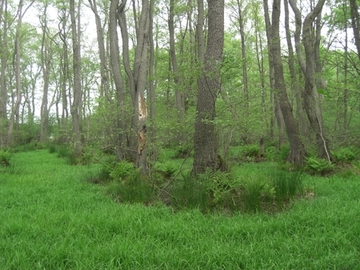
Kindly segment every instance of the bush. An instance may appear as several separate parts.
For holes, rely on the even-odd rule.
[[[9,150],[0,150],[0,166],[4,166],[5,167],[10,166],[10,161],[12,157],[12,155]]]
[[[137,203],[141,203],[146,204],[151,202],[155,198],[152,186],[149,182],[146,176],[141,175],[140,171],[133,168],[131,171],[121,165],[113,172],[117,172],[111,175],[121,176],[110,183],[107,189],[108,194],[115,198],[119,202]]]
[[[355,160],[356,156],[356,155],[352,149],[348,148],[342,148],[340,149],[332,152],[332,154],[333,158],[336,163],[341,164],[349,163],[354,160]]]
[[[307,171],[313,174],[317,174],[324,175],[329,173],[333,171],[334,167],[334,166],[332,163],[325,159],[322,159],[313,157],[309,157],[306,162],[306,167],[305,167]]]
[[[207,179],[206,174],[201,176],[194,176],[189,173],[187,174],[182,174],[181,178],[176,180],[169,190],[171,205],[177,209],[199,208],[201,210],[206,212],[208,209],[208,198]]]

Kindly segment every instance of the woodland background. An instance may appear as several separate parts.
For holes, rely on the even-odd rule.
[[[12,1],[2,0],[0,8],[0,148],[31,144],[44,145],[50,142],[70,146],[78,164],[96,156],[99,151],[115,154],[118,160],[132,161],[146,173],[151,168],[163,149],[174,148],[179,155],[192,156],[195,149],[195,159],[204,159],[203,155],[211,155],[210,160],[203,161],[195,171],[201,173],[207,168],[220,169],[227,161],[231,148],[241,145],[256,145],[259,159],[265,158],[267,152],[286,147],[288,151],[287,160],[298,165],[303,165],[307,157],[312,156],[332,162],[332,152],[341,148],[360,147],[359,132],[360,128],[359,55],[359,1],[318,0],[298,1],[265,1],[231,0],[223,2],[196,0],[171,1],[152,0],[74,1],[49,0],[33,1],[26,0]],[[200,82],[206,71],[206,50],[219,42],[212,37],[210,23],[214,18],[211,8],[225,13],[224,44],[221,48],[221,59],[214,62],[213,67],[219,71],[217,84],[210,101],[198,95],[208,87]],[[205,107],[213,102],[216,107],[210,117],[197,117],[201,101]],[[211,145],[214,150],[211,154],[196,154]],[[204,123],[203,132],[196,130],[195,122]],[[205,131],[213,127],[215,136],[210,138]],[[216,78],[217,74],[207,71],[207,76]]]

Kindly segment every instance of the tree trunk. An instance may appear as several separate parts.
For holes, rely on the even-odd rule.
[[[184,119],[184,114],[185,108],[183,95],[182,90],[183,86],[180,80],[178,65],[177,56],[176,58],[175,41],[174,21],[175,11],[175,0],[170,0],[170,8],[168,24],[169,32],[170,55],[171,63],[171,69],[172,67],[171,73],[173,77],[175,94],[175,105],[177,110],[178,120],[180,124],[182,124]]]
[[[331,159],[327,141],[324,130],[322,116],[316,82],[315,74],[318,70],[316,66],[316,50],[315,46],[319,46],[316,41],[316,36],[314,36],[314,30],[312,26],[315,20],[320,13],[325,2],[325,0],[320,0],[309,14],[305,18],[303,24],[302,37],[305,54],[305,59],[304,59],[300,42],[301,14],[294,0],[289,0],[291,6],[295,14],[296,24],[296,29],[295,38],[298,60],[305,78],[304,101],[304,106],[311,126],[315,134],[317,151],[317,156],[321,158]]]
[[[71,108],[72,119],[73,125],[73,135],[74,151],[76,156],[79,157],[81,154],[82,149],[81,140],[81,129],[80,125],[81,101],[82,96],[81,77],[81,63],[80,44],[79,39],[80,37],[79,24],[77,21],[77,17],[79,21],[80,14],[78,13],[76,18],[75,11],[75,0],[70,0],[70,11],[71,21],[73,53],[73,74],[74,78],[73,85],[73,102]]]
[[[305,149],[303,145],[299,131],[298,125],[292,113],[292,109],[287,96],[281,56],[280,33],[279,35],[280,9],[281,5],[280,0],[274,0],[273,5],[272,17],[271,36],[270,49],[273,60],[275,80],[275,94],[278,98],[281,110],[284,117],[285,125],[290,144],[290,153],[288,157],[287,161],[295,164],[301,167],[304,163],[305,157]]]
[[[7,33],[8,27],[7,20],[3,18],[2,14],[7,12],[7,1],[1,1],[0,10],[0,21],[1,25],[0,30],[0,84],[0,148],[5,147],[7,139],[7,135],[6,133],[8,121],[7,114],[7,100],[6,75],[7,55],[6,51],[7,47]]]
[[[220,69],[223,55],[224,37],[224,0],[208,0],[208,35],[206,51],[202,71],[201,77],[199,81],[197,100],[197,111],[195,123],[194,144],[194,151],[193,174],[199,174],[204,173],[207,168],[213,170],[217,170],[217,139],[214,122],[215,116],[215,102],[221,86],[220,81]]]
[[[308,134],[308,123],[306,117],[304,117],[305,113],[302,100],[302,95],[303,91],[300,86],[300,81],[299,83],[300,78],[299,74],[296,70],[295,65],[295,59],[293,47],[291,39],[292,39],[292,36],[289,23],[290,19],[289,13],[288,0],[284,0],[285,22],[285,27],[287,44],[288,52],[288,63],[290,74],[291,88],[294,92],[296,103],[296,115],[299,122],[300,129],[300,133],[304,139],[309,137]]]
[[[270,96],[270,100],[273,107],[274,113],[276,120],[279,132],[279,137],[278,144],[280,148],[285,141],[285,128],[284,117],[281,110],[280,106],[279,101],[275,92],[275,77],[273,57],[269,50],[269,63],[270,85],[271,92]],[[265,22],[267,36],[268,44],[268,48],[272,47],[271,46],[271,24],[269,15],[268,0],[263,1],[264,6]],[[274,127],[275,122],[273,118],[271,118],[270,123],[270,135],[272,138],[274,131]]]
[[[41,66],[43,74],[44,85],[43,86],[43,94],[41,108],[41,114],[40,137],[40,142],[44,142],[48,139],[49,120],[48,99],[48,95],[50,75],[50,71],[51,67],[50,67],[52,56],[49,46],[49,42],[46,38],[48,29],[47,22],[47,11],[48,5],[46,2],[45,5],[43,14],[42,29],[43,33],[42,33],[41,56]]]
[[[101,79],[100,92],[100,96],[104,96],[104,95],[108,97],[109,86],[108,71],[108,66],[106,57],[106,53],[104,41],[105,40],[104,31],[98,11],[96,0],[88,0],[88,1],[93,12],[95,16],[95,20],[96,26],[98,48],[99,52],[100,64],[100,71]],[[116,25],[116,20],[115,22],[115,27]]]
[[[360,60],[360,22],[359,9],[356,0],[349,0],[350,2],[351,18],[351,22],[353,30],[354,37],[355,43],[357,49],[357,53]]]
[[[129,35],[128,35],[126,15],[124,9],[126,4],[126,0],[123,0],[118,9],[118,19],[121,30],[123,45],[123,62],[125,71],[128,78],[133,107],[133,113],[132,130],[137,132],[137,136],[130,137],[131,146],[135,154],[134,158],[136,167],[140,168],[141,172],[145,174],[147,172],[146,153],[145,144],[146,146],[146,118],[143,113],[145,101],[145,91],[148,66],[148,49],[149,27],[149,0],[143,0],[139,19],[134,15],[136,34],[136,43],[133,68],[131,71],[130,64]],[[137,14],[135,3],[133,3],[134,14]]]

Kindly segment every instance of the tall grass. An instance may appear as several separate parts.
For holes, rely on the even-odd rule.
[[[205,215],[196,209],[183,211],[174,213],[171,208],[162,206],[148,207],[138,204],[118,204],[105,194],[105,187],[101,185],[90,185],[83,180],[88,172],[99,169],[94,166],[69,166],[65,161],[43,150],[34,152],[17,153],[11,158],[18,168],[17,173],[6,172],[0,174],[0,269],[183,269],[357,269],[360,264],[360,225],[359,220],[360,206],[359,202],[360,182],[355,175],[346,179],[333,176],[327,178],[305,176],[302,181],[315,186],[316,196],[310,199],[303,199],[294,203],[289,211],[272,215],[261,214]],[[251,175],[256,169],[245,170],[244,175]]]

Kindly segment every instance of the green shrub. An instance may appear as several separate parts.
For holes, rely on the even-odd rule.
[[[10,166],[10,162],[12,157],[12,155],[9,150],[0,150],[0,166],[1,166],[5,167]]]
[[[182,174],[181,178],[177,179],[171,187],[169,191],[171,203],[171,205],[177,209],[187,209],[198,208],[201,210],[206,212],[208,209],[208,203],[207,174],[198,176],[194,176],[189,173],[187,174]]]
[[[305,167],[307,171],[313,174],[317,174],[324,175],[333,171],[334,167],[334,166],[332,163],[325,159],[322,159],[313,157],[309,157],[306,162],[306,167]]]
[[[167,179],[173,177],[178,168],[177,167],[177,166],[171,163],[167,162],[163,163],[157,162],[154,167],[154,169],[158,172],[160,172],[163,177]]]
[[[341,149],[334,151],[332,151],[332,155],[335,162],[339,164],[349,163],[354,160],[355,160],[356,156],[356,155],[352,149],[348,148],[341,148]]]
[[[208,191],[209,191],[211,207],[216,208],[225,208],[234,210],[238,206],[235,200],[236,194],[237,184],[231,174],[220,171],[215,172],[211,173],[207,176],[209,180],[208,181]]]
[[[57,149],[55,145],[54,144],[50,144],[52,145],[49,145],[49,153],[56,153]]]
[[[120,169],[118,166],[117,172],[123,171],[117,176],[121,175],[121,177],[111,182],[107,188],[107,192],[115,199],[120,202],[136,203],[140,203],[147,204],[155,198],[154,191],[151,185],[148,180],[145,176],[141,175],[140,171],[133,168],[131,171],[124,168]]]
[[[117,180],[122,180],[127,177],[128,177],[134,173],[135,171],[134,164],[126,162],[127,161],[122,161],[120,162],[115,164],[115,166],[111,169],[109,174],[112,179]]]

